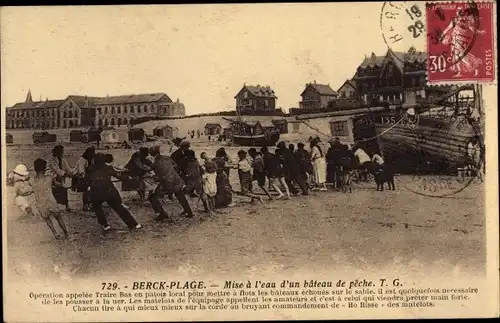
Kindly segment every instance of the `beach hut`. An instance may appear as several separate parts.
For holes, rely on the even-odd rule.
[[[93,142],[100,141],[101,139],[101,135],[102,129],[98,127],[92,127],[87,130],[87,141],[89,142]]]
[[[51,134],[47,132],[34,132],[32,136],[34,145],[35,144],[48,143],[56,142],[57,141],[57,137],[55,134]]]
[[[157,127],[153,129],[153,135],[159,137],[167,138],[171,139],[177,137],[179,134],[179,130],[177,127],[173,127],[168,125],[163,125]]]
[[[273,119],[272,122],[273,124],[280,133],[281,134],[288,133],[288,123],[286,119]]]
[[[135,141],[145,141],[146,136],[145,135],[145,131],[141,128],[131,128],[128,132],[128,141],[134,142]]]
[[[13,136],[12,134],[8,133],[6,133],[6,143],[8,144],[12,144],[14,143]]]
[[[286,132],[291,133],[301,133],[301,123],[303,123],[299,120],[290,120],[287,125],[288,131]]]
[[[266,131],[274,131],[276,128],[274,124],[270,121],[266,120],[259,123],[261,124],[261,125],[265,132]]]
[[[83,143],[87,142],[87,132],[80,130],[74,130],[70,131],[70,142],[79,142]]]
[[[101,142],[105,144],[115,144],[120,143],[120,139],[118,134],[114,127],[103,127],[100,135],[101,137]]]
[[[207,123],[204,128],[204,131],[205,135],[219,135],[222,131],[222,126],[218,123]]]

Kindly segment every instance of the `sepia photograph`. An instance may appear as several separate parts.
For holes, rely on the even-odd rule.
[[[290,3],[8,7],[0,8],[3,270],[4,322],[172,321],[199,320],[476,317],[499,317],[498,214],[496,1],[396,1],[374,2]]]

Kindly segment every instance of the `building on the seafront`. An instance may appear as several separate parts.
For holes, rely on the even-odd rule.
[[[7,107],[5,124],[8,129],[24,128],[39,129],[48,129],[57,128],[58,118],[57,108],[64,100],[48,100],[48,98],[44,101],[33,101],[31,91],[28,91],[26,98],[24,102],[17,103],[11,107]]]
[[[414,104],[420,102],[426,98],[438,96],[448,90],[442,87],[428,86],[426,81],[427,61],[427,53],[419,52],[412,46],[407,52],[394,52],[390,50],[383,56],[378,56],[374,53],[364,59],[358,67],[353,78],[355,83],[358,100],[363,104],[374,106],[385,104],[391,105]]]
[[[356,97],[356,82],[351,79],[347,79],[337,91],[338,95],[339,93],[338,99],[351,99]]]
[[[161,117],[185,116],[185,105],[178,100],[174,102],[164,93],[143,94],[99,97],[92,97],[77,95],[69,95],[66,99],[58,100],[33,101],[29,90],[25,101],[6,108],[6,125],[8,129],[18,128],[41,129],[64,128],[99,126],[108,126],[133,125],[137,119]]]
[[[236,109],[239,114],[244,115],[259,115],[274,114],[276,111],[276,103],[277,97],[273,89],[269,86],[252,86],[244,84],[242,88],[235,97],[236,101]]]
[[[334,100],[338,97],[338,93],[331,88],[329,84],[319,84],[315,81],[312,83],[306,83],[305,88],[301,94],[302,99],[299,103],[299,108],[308,110],[326,108],[330,102]]]
[[[166,114],[170,109],[172,101],[165,93],[156,93],[152,94],[125,95],[117,96],[108,96],[100,98],[96,101],[94,105],[96,109],[95,121],[95,125],[100,126],[111,126],[134,125],[138,118],[162,116],[170,116]]]
[[[323,113],[305,114],[296,116],[296,120],[289,121],[290,129],[292,133],[298,133],[310,136],[321,134],[327,135],[333,137],[338,137],[342,143],[348,144],[352,144],[356,141],[362,139],[363,137],[367,137],[365,133],[362,133],[364,127],[360,127],[361,123],[368,114],[384,111],[387,108],[381,107],[375,107],[371,108],[364,108],[336,111]]]

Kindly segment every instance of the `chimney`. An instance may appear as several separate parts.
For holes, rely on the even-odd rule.
[[[314,80],[314,84],[316,84],[316,80]]]
[[[176,102],[179,103],[179,99],[178,97]]]

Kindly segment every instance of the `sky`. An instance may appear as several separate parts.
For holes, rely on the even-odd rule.
[[[337,90],[354,72],[365,56],[373,53],[383,55],[388,51],[382,35],[381,20],[382,3],[310,3],[306,4],[250,4],[131,6],[14,7],[0,8],[1,56],[1,106],[6,107],[25,100],[29,88],[34,99],[63,99],[69,95],[101,96],[164,92],[173,100],[178,99],[185,104],[187,114],[204,113],[235,109],[234,97],[243,85],[270,85],[278,97],[277,106],[286,109],[297,106],[306,83],[316,81]]]

